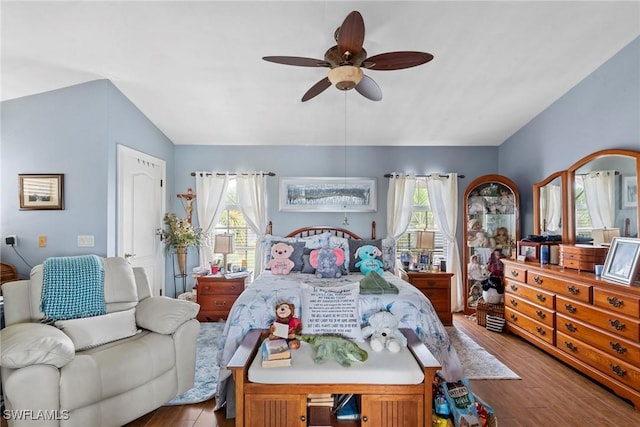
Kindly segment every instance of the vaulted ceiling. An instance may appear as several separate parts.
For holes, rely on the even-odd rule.
[[[344,145],[413,145],[438,146],[498,145],[640,35],[640,3],[636,1],[345,1],[79,1],[1,2],[1,96],[4,101],[97,79],[108,79],[176,144],[229,145]],[[262,56],[281,55],[323,59],[326,49],[335,44],[334,32],[352,9],[361,12],[366,28],[364,47],[370,55],[391,51],[410,50],[429,52],[435,57],[431,62],[414,68],[392,71],[364,70],[380,86],[384,98],[377,103],[364,98],[353,90],[344,92],[331,88],[304,104],[300,97],[326,74],[329,69],[287,66],[262,61]]]

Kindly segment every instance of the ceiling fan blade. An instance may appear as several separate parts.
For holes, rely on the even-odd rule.
[[[424,52],[406,51],[399,51],[397,52],[392,52],[375,55],[366,59],[362,65],[365,68],[373,70],[392,70],[403,69],[418,66],[433,60],[433,55]]]
[[[380,101],[382,98],[382,94],[381,90],[375,81],[368,76],[364,75],[360,82],[355,87],[356,91],[365,97],[373,101]]]
[[[306,92],[302,98],[302,102],[308,101],[318,95],[324,91],[332,85],[327,76],[325,78],[319,81]]]
[[[290,65],[308,67],[330,67],[330,65],[327,61],[318,59],[301,57],[285,56],[266,56],[261,59],[270,62],[277,63],[286,65]]]
[[[338,51],[342,57],[348,51],[351,56],[356,56],[362,49],[365,33],[365,27],[363,19],[360,13],[356,11],[352,11],[345,19],[339,29],[337,39]]]

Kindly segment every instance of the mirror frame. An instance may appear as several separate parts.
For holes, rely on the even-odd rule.
[[[593,160],[605,156],[616,155],[635,158],[636,164],[636,181],[640,183],[640,152],[626,149],[605,149],[589,154],[576,162],[568,168],[567,173],[568,186],[567,187],[567,211],[568,209],[567,223],[568,243],[575,244],[576,237],[575,226],[575,174],[578,169]],[[640,214],[636,214],[636,230],[640,230]],[[640,211],[639,205],[637,211]]]
[[[568,210],[566,201],[567,197],[568,180],[566,171],[559,171],[550,175],[545,179],[533,185],[533,205],[534,227],[534,234],[542,234],[541,225],[540,198],[541,188],[547,185],[559,177],[561,181],[561,186],[562,214],[562,242],[569,242],[567,222],[568,214]]]

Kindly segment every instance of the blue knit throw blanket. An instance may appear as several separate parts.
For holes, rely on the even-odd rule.
[[[60,320],[102,315],[106,313],[106,306],[104,298],[104,269],[100,258],[95,255],[84,255],[86,256],[54,257],[46,259],[43,266],[43,282],[41,308],[47,319]]]

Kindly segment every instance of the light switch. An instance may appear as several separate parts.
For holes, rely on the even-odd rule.
[[[94,236],[92,235],[78,235],[77,238],[77,246],[80,247],[94,247]]]
[[[46,235],[39,235],[38,238],[38,246],[41,247],[46,247],[47,242],[47,238]]]

